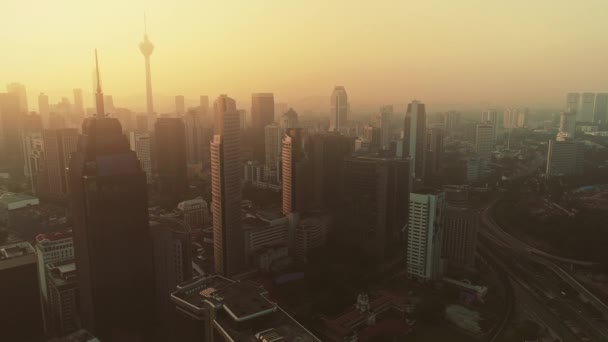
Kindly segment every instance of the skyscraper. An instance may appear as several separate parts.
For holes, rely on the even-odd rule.
[[[567,110],[571,110],[574,112],[578,112],[580,109],[580,93],[568,93],[566,96],[566,104],[565,109]]]
[[[175,96],[175,101],[176,115],[178,115],[180,117],[184,115],[185,113],[185,99],[183,95],[179,95]]]
[[[403,157],[410,157],[410,175],[412,179],[423,179],[425,175],[426,129],[426,113],[424,104],[416,100],[409,104],[408,105],[405,120],[404,119]]]
[[[485,124],[476,124],[476,130],[475,149],[479,156],[487,162],[491,161],[492,153],[495,149],[495,144],[496,140],[493,126]]]
[[[381,149],[387,150],[390,148],[391,134],[391,125],[393,113],[393,106],[391,105],[381,107],[378,120],[381,132],[380,139],[380,145]]]
[[[150,184],[153,180],[152,167],[151,152],[151,138],[149,133],[137,131],[133,131],[128,133],[130,146],[131,150],[135,151],[137,157],[141,164],[142,169],[146,174],[147,183]]]
[[[19,113],[23,114],[29,112],[28,107],[27,94],[26,89],[24,85],[19,83],[12,83],[7,85],[7,92],[16,96],[17,96],[19,104]]]
[[[341,128],[346,127],[347,122],[348,118],[348,97],[345,88],[342,86],[335,86],[333,91],[331,95],[330,104],[330,130],[339,132]]]
[[[71,154],[77,150],[79,135],[77,129],[56,129],[51,130],[44,130],[42,136],[43,136],[44,156],[44,171],[48,187],[49,195],[55,198],[64,198],[68,192],[68,182],[66,170],[69,164]]]
[[[477,233],[479,222],[479,213],[473,209],[459,205],[455,205],[448,203],[446,207],[443,224],[442,245],[442,256],[447,259],[449,266],[453,266],[459,268],[471,268],[474,266],[477,237]]]
[[[460,121],[461,113],[456,111],[450,111],[445,113],[444,123],[444,127],[447,132],[451,132],[459,128],[460,126]]]
[[[567,110],[569,111],[561,112],[560,117],[560,124],[558,136],[560,136],[562,140],[569,139],[574,139],[576,132],[576,110],[572,109]]]
[[[577,113],[578,117],[577,118],[578,121],[589,122],[593,122],[594,113],[595,97],[595,93],[582,93],[580,105],[580,109]]]
[[[150,284],[154,283],[152,245],[149,231],[146,177],[134,152],[130,150],[129,144],[118,121],[105,115],[102,90],[98,83],[96,95],[97,115],[84,119],[79,147],[71,159],[69,169],[71,210],[74,229],[74,243],[80,293],[81,316],[83,327],[92,332],[102,340],[113,341],[149,341],[153,319],[154,288]]]
[[[144,22],[145,26],[144,33],[144,37],[143,41],[139,44],[139,48],[145,59],[146,86],[147,110],[147,115],[152,115],[154,112],[153,100],[152,89],[151,78],[150,57],[154,50],[154,46],[149,39],[147,33],[147,28],[146,19],[144,15]]]
[[[292,128],[287,130],[282,139],[281,150],[282,184],[282,196],[283,214],[286,215],[293,212],[301,212],[307,209],[310,202],[310,182],[311,178],[307,168],[308,164],[306,158],[303,148],[303,144],[302,129],[296,128]]]
[[[427,130],[426,153],[427,153],[426,160],[427,161],[426,170],[427,178],[435,178],[440,176],[442,156],[444,147],[444,139],[445,131],[440,128],[432,128]]]
[[[184,121],[186,133],[186,150],[187,160],[189,164],[200,164],[204,158],[204,151],[208,151],[208,145],[211,137],[207,134],[204,123],[204,116],[200,111],[190,110],[184,115]]]
[[[219,95],[214,104],[214,108],[216,121],[214,126],[215,134],[211,143],[211,178],[214,255],[215,271],[220,274],[227,275],[233,275],[241,271],[244,263],[244,238],[241,226],[241,186],[240,175],[241,171],[240,152],[240,132],[239,115],[234,100],[225,95]]]
[[[83,96],[82,89],[73,89],[74,102],[73,109],[73,115],[77,118],[81,119],[84,118],[84,111]]]
[[[251,128],[254,148],[254,158],[259,161],[263,162],[265,157],[264,134],[264,128],[268,125],[274,122],[274,95],[271,93],[253,93],[252,97],[251,114],[252,124]]]
[[[442,230],[442,222],[445,208],[444,197],[444,193],[432,190],[424,190],[409,194],[409,214],[407,234],[407,271],[408,275],[422,280],[434,280],[439,279],[442,273],[442,262],[441,258],[442,242],[441,236]]]
[[[49,99],[47,95],[43,93],[40,93],[38,97],[38,103],[39,113],[45,122],[47,122],[50,111]]]
[[[584,153],[582,144],[572,141],[560,141],[550,140],[549,143],[545,176],[548,178],[556,176],[566,176],[581,175],[583,171],[583,163]]]
[[[265,127],[265,163],[266,167],[270,169],[274,169],[278,168],[280,158],[281,154],[282,127],[276,124],[270,124]]]
[[[172,208],[179,202],[185,199],[188,187],[186,151],[186,138],[185,125],[181,118],[160,118],[156,121],[155,128],[155,148],[156,168],[158,176],[159,186],[163,205]]]
[[[289,110],[282,114],[280,124],[282,129],[285,130],[289,128],[297,128],[298,126],[298,114],[293,108],[289,108]]]
[[[595,100],[594,109],[593,124],[599,124],[606,125],[608,118],[608,93],[597,93]]]
[[[22,141],[20,132],[21,118],[23,114],[20,108],[20,99],[17,94],[5,93],[0,93],[0,166],[9,172],[10,176],[17,178],[23,177],[24,167]]]

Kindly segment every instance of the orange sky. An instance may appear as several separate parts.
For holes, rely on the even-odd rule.
[[[152,58],[153,89],[157,97],[156,106],[161,112],[170,110],[170,97],[183,93],[192,105],[199,94],[215,96],[224,92],[237,99],[239,106],[247,107],[251,92],[274,92],[277,101],[292,102],[307,96],[329,96],[334,85],[345,85],[353,107],[389,103],[405,103],[416,97],[430,104],[511,105],[560,104],[568,91],[608,91],[608,1],[554,1],[431,0],[423,1],[272,0],[174,1],[108,0],[95,2],[86,0],[21,0],[2,3],[0,14],[2,52],[0,56],[0,86],[14,81],[26,84],[31,108],[37,108],[36,95],[45,91],[55,103],[63,96],[71,96],[71,88],[79,87],[90,93],[94,47],[99,49],[104,92],[115,96],[115,104],[139,110],[144,108],[144,61],[137,47],[143,33],[143,11],[147,11],[150,40],[157,46]]]

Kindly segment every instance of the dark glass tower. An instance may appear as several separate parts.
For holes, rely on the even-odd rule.
[[[188,186],[187,171],[186,138],[186,132],[184,122],[179,118],[159,118],[156,122],[155,126],[157,169],[162,205],[171,208],[186,198]]]
[[[152,329],[154,297],[153,255],[148,222],[146,176],[134,152],[130,150],[128,139],[123,135],[119,120],[104,116],[103,97],[99,84],[97,94],[97,115],[84,121],[77,151],[72,156],[69,169],[70,195],[74,233],[75,252],[80,290],[80,306],[83,326],[104,341],[147,341],[151,339],[147,331]]]

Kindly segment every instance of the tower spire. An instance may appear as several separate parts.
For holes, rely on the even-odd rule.
[[[104,117],[106,116],[104,108],[104,101],[103,94],[101,86],[99,69],[98,56],[97,49],[95,49],[95,53],[96,73],[97,88],[96,93],[96,116],[99,117]]]

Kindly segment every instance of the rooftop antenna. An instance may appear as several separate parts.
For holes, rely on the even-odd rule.
[[[95,116],[98,117],[104,117],[106,116],[104,108],[104,101],[103,94],[101,86],[99,69],[98,56],[97,49],[95,49],[95,56],[97,85],[96,96],[96,110],[97,112]]]

